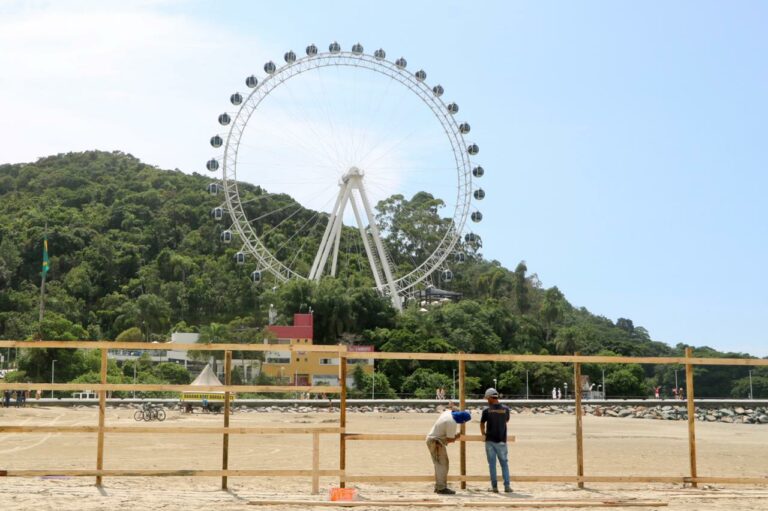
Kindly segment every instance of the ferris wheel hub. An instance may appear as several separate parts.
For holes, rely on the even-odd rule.
[[[346,183],[353,177],[357,177],[361,178],[364,176],[364,172],[357,167],[353,165],[342,177],[342,183]]]

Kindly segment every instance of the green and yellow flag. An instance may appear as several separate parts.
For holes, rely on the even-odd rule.
[[[48,243],[47,238],[47,234],[44,238],[43,263],[42,261],[42,273],[44,277],[47,273],[49,269]]]

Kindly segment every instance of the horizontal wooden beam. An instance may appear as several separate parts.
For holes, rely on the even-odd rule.
[[[656,357],[648,357],[561,355],[492,354],[426,353],[382,352],[349,352],[345,355],[349,360],[364,359],[411,360],[460,361],[458,360],[481,362],[523,362],[544,363],[557,362],[561,363],[604,364],[657,364],[666,365],[675,364],[749,366],[768,366],[768,359],[714,358]]]
[[[311,470],[274,470],[270,469],[256,470],[164,470],[156,469],[110,470],[91,470],[56,469],[52,470],[12,470],[0,471],[0,476],[11,477],[92,477],[96,476],[107,477],[134,477],[158,476],[171,477],[175,476],[184,477],[220,477],[224,476],[231,477],[310,477],[315,473]],[[342,472],[338,470],[320,470],[316,472],[320,476],[338,477]]]
[[[0,476],[11,477],[53,477],[57,476],[78,477],[100,477],[163,476],[204,477],[312,477],[313,470],[273,470],[269,469],[251,470],[171,470],[149,469],[115,470],[94,470],[52,469],[50,470],[0,470]],[[590,483],[664,483],[679,484],[696,482],[703,484],[768,485],[768,477],[717,477],[655,476],[575,476],[541,475],[513,476],[509,479],[516,482],[547,482],[574,483],[580,481]],[[417,476],[413,475],[349,475],[339,470],[318,470],[318,476],[340,477],[342,481],[349,482],[368,483],[429,482],[434,481],[434,475]],[[448,476],[449,481],[485,482],[489,479],[487,475]]]
[[[355,351],[347,351],[347,346],[341,345],[306,344],[192,344],[98,341],[0,341],[0,348],[56,348],[149,350],[160,351],[172,350],[179,351],[261,351],[343,353],[349,360],[364,360],[368,359],[391,360],[463,360],[469,362],[528,362],[543,363],[550,362],[592,364],[675,364],[741,366],[768,366],[768,358],[750,358],[660,357],[612,357],[600,355],[522,355],[506,353],[418,353]]]
[[[385,352],[351,352],[345,345],[255,344],[196,344],[158,343],[103,341],[24,341],[6,340],[0,342],[0,348],[16,348],[39,349],[43,348],[152,350],[157,351],[173,350],[178,351],[226,351],[259,352],[271,351],[286,352],[320,352],[332,354],[342,354],[350,360],[371,359],[406,360],[468,361],[483,362],[521,362],[544,363],[548,362],[594,364],[660,364],[665,365],[676,364],[742,366],[768,366],[768,358],[761,359],[755,358],[653,357],[599,356],[508,354],[427,353]]]
[[[345,436],[346,440],[361,441],[365,440],[372,441],[426,441],[426,436],[422,434],[368,434],[346,433]],[[479,442],[486,441],[482,435],[463,435],[459,437],[458,441],[475,442]],[[508,436],[508,442],[512,443],[516,440],[514,436]]]
[[[396,500],[333,501],[265,500],[249,501],[248,505],[261,506],[288,506],[311,507],[338,507],[342,508],[365,507],[381,508],[386,507],[424,507],[428,508],[449,507],[460,507],[466,509],[489,508],[551,508],[558,509],[575,508],[664,507],[668,505],[666,502],[654,500],[592,499],[573,499],[551,500],[525,499],[511,501],[506,498],[502,501],[498,499],[478,501],[458,501],[454,500],[440,501],[425,499],[420,501],[403,499],[402,501]]]
[[[51,348],[84,349],[133,350],[162,351],[170,350],[177,351],[226,351],[259,352],[273,351],[280,352],[325,352],[332,353],[347,352],[347,347],[343,345],[287,344],[266,344],[262,343],[244,344],[231,343],[223,344],[199,344],[161,343],[102,341],[20,341],[6,340],[0,342],[0,348],[46,349]]]
[[[590,483],[654,483],[687,484],[695,482],[705,484],[733,484],[768,485],[768,477],[713,477],[663,476],[584,476],[580,477],[573,475],[562,476],[558,475],[528,475],[524,476],[512,475],[510,481],[536,483],[540,482],[573,483],[583,482]],[[425,482],[434,481],[434,475],[405,475],[391,476],[353,475],[345,474],[341,479],[347,482],[368,483],[383,482]],[[448,475],[448,481],[457,481],[484,482],[488,480],[488,475],[477,476],[471,475],[464,476],[456,475]]]
[[[45,383],[0,383],[0,390],[8,389],[12,390],[71,391],[79,390],[106,391],[136,391],[140,392],[149,391],[183,392],[204,393],[208,392],[221,393],[227,392],[240,393],[291,393],[295,392],[321,394],[319,393],[336,394],[341,392],[341,386],[301,386],[279,385],[239,385],[221,386],[199,385],[147,384],[108,384],[86,383],[61,383],[57,384]]]
[[[104,433],[130,434],[142,434],[146,433],[157,434],[249,434],[270,435],[293,434],[338,434],[343,432],[343,428],[335,427],[321,427],[317,428],[303,427],[290,428],[268,427],[183,427],[171,426],[167,427],[161,426],[104,426]],[[98,432],[98,426],[63,426],[0,426],[0,433],[91,433]]]

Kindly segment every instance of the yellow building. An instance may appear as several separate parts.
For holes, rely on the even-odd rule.
[[[335,386],[339,385],[339,358],[337,354],[308,351],[297,351],[291,352],[267,351],[262,366],[262,373],[276,380],[277,384],[302,386],[315,385],[324,385]],[[313,314],[294,314],[294,326],[269,325],[269,329],[277,338],[264,341],[269,344],[285,344],[297,346],[313,344]],[[353,374],[357,364],[361,364],[366,373],[372,374],[374,370],[374,359],[369,359],[350,361],[347,366],[347,387],[354,387]],[[373,346],[350,346],[347,351],[368,352],[374,352]]]

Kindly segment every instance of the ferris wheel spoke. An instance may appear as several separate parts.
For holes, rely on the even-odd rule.
[[[323,139],[319,132],[315,129],[313,121],[307,117],[304,109],[297,109],[295,105],[300,103],[293,91],[291,85],[285,82],[284,87],[290,97],[290,101],[288,103],[290,111],[289,115],[300,125],[306,128],[310,131],[312,136],[310,138],[316,147],[316,151],[319,150],[323,153],[327,162],[333,167],[338,168],[338,164],[339,158],[338,151],[331,151],[326,145],[319,142]]]
[[[334,161],[340,166],[343,162],[341,150],[338,144],[339,138],[336,134],[338,131],[334,122],[334,117],[328,109],[326,103],[321,99],[328,97],[323,78],[323,72],[317,73],[317,82],[320,89],[320,93],[315,95],[317,98],[315,105],[318,111],[323,117],[330,132],[331,137],[325,137],[326,140],[330,139],[330,143],[326,149],[336,156]],[[320,133],[316,133],[317,140],[324,140]]]
[[[276,137],[288,143],[293,151],[297,150],[314,162],[320,161],[319,166],[326,166],[330,168],[336,167],[336,160],[332,154],[325,150],[322,144],[318,144],[314,138],[310,137],[306,137],[296,133],[293,129],[287,127],[287,123],[282,123],[281,129],[268,130],[264,129],[264,138],[269,139],[272,137]],[[294,123],[299,124],[299,121],[292,118]],[[258,148],[254,145],[253,148]]]
[[[300,228],[295,231],[293,235],[277,248],[276,251],[278,251],[283,248],[298,235],[305,231],[306,227],[312,222],[312,227],[318,223],[321,216],[321,212],[317,212],[299,227]]]

